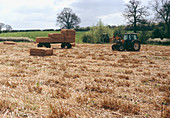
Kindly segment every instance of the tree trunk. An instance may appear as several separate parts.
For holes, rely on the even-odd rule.
[[[136,16],[134,16],[134,33],[136,33]]]
[[[167,38],[170,38],[170,24],[167,24]]]

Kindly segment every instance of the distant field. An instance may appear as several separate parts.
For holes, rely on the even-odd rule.
[[[61,33],[58,31],[36,31],[32,32],[16,32],[6,33],[2,33],[1,32],[0,37],[27,37],[34,40],[35,42],[36,37],[47,37],[49,33]],[[76,43],[82,43],[82,39],[81,38],[85,32],[81,31],[77,31],[76,34]]]
[[[4,33],[0,33],[0,37],[27,37],[33,40],[34,42],[36,38],[37,37],[48,37],[48,34],[51,33],[60,33],[60,31],[33,31],[31,32],[18,32]],[[158,39],[149,39],[147,43],[149,44],[158,45],[170,45],[170,39],[166,39],[162,40]],[[82,36],[88,31],[77,31],[76,34],[76,42],[77,44],[81,44],[83,43],[82,40]]]

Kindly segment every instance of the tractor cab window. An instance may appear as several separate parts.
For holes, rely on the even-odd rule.
[[[135,36],[134,34],[134,40],[137,40],[138,39],[136,34]]]
[[[129,40],[134,40],[134,35],[129,35]]]
[[[137,40],[137,35],[132,34],[130,35],[129,36],[129,40]]]
[[[124,35],[124,40],[128,40],[128,35]]]

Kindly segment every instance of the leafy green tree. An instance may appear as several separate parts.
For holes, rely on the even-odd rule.
[[[122,38],[123,38],[123,36],[125,32],[124,28],[126,27],[122,26],[117,26],[119,27],[115,28],[115,30],[113,34],[114,36],[118,36]]]
[[[108,38],[113,35],[113,32],[110,28],[109,30],[109,27],[103,25],[105,24],[100,20],[102,19],[100,19],[96,26],[91,27],[90,31],[85,34],[82,38],[83,38],[82,41],[86,43],[105,43],[104,38]],[[107,36],[109,37],[103,37],[104,35]]]
[[[152,33],[152,38],[159,38],[163,39],[163,30],[159,28],[155,29]]]

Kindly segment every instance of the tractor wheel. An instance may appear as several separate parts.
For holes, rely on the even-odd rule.
[[[61,46],[61,48],[65,48],[66,44],[65,46],[65,43],[62,43]]]
[[[72,46],[69,42],[67,45],[67,49],[73,48],[72,47]]]
[[[124,45],[119,45],[118,48],[119,51],[124,51],[125,49]]]
[[[112,45],[112,50],[115,51],[116,49],[116,45]]]
[[[126,47],[127,52],[128,51],[132,51],[133,50],[129,47]]]
[[[141,46],[140,42],[134,42],[132,46],[134,47],[132,47],[133,51],[139,51]]]

